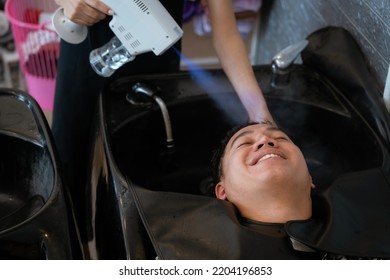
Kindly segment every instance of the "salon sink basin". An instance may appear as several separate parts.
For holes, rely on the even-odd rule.
[[[92,246],[96,258],[154,258],[154,253],[138,215],[129,187],[133,185],[150,190],[211,196],[213,191],[210,174],[210,161],[212,153],[229,128],[247,121],[248,117],[222,70],[208,70],[201,73],[182,72],[169,74],[128,77],[113,82],[101,93],[100,97],[91,163],[94,167],[89,188],[90,222],[89,226]],[[302,150],[318,191],[324,191],[339,175],[380,166],[388,166],[388,148],[379,129],[366,120],[359,110],[359,104],[352,104],[349,98],[323,75],[303,65],[292,65],[289,85],[278,87],[271,86],[271,65],[254,66],[256,77],[263,90],[272,114],[278,124]],[[175,152],[167,151],[165,129],[160,108],[154,103],[143,106],[130,104],[126,98],[132,90],[133,85],[140,82],[158,89],[158,95],[164,100],[169,112],[175,144]]]
[[[44,169],[46,178],[44,184],[48,186],[53,185],[53,168],[45,168],[48,162],[48,157],[41,153],[39,147],[32,143],[2,134],[0,142],[2,151],[1,166],[2,181],[1,185],[2,191],[0,198],[0,231],[10,228],[34,216],[45,204],[51,191],[46,189],[35,189],[31,188],[32,183],[36,185],[34,176],[42,176]],[[15,153],[10,153],[6,151],[15,151]],[[31,165],[25,163],[38,163]]]
[[[65,194],[48,126],[41,110],[35,101],[28,94],[21,91],[1,88],[0,93],[0,227],[0,259],[68,259],[81,258],[82,254],[71,209]]]

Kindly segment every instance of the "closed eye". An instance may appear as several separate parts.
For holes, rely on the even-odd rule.
[[[283,133],[279,133],[279,134],[273,136],[275,140],[282,141],[291,141],[291,140],[288,136]]]
[[[243,143],[239,143],[236,147],[236,149],[237,149],[244,146],[252,144],[249,142],[241,142]]]

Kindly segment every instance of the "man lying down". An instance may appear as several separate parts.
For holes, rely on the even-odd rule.
[[[318,219],[330,218],[330,214],[319,214],[318,217],[313,217],[313,207],[312,190],[314,186],[304,157],[301,151],[286,134],[270,121],[265,121],[260,123],[253,122],[232,129],[213,158],[213,168],[215,187],[215,193],[217,198],[228,201],[236,206],[239,213],[239,220],[242,225],[261,234],[287,240],[292,249],[303,254],[296,254],[305,258],[335,259],[356,258],[375,258],[379,256],[368,252],[358,254],[352,251],[347,255],[341,255],[336,246],[342,240],[350,238],[357,238],[361,241],[363,235],[370,236],[370,230],[375,230],[379,225],[365,228],[366,233],[359,237],[356,233],[357,228],[346,229],[348,222],[342,227],[334,228],[329,231],[338,230],[340,235],[340,241],[334,240],[335,236],[321,234],[321,230],[330,229],[324,220],[320,222]],[[300,231],[298,235],[307,234],[307,239],[313,239],[307,243],[314,242],[315,238],[309,236],[314,234],[306,231],[314,230],[319,237],[331,238],[328,242],[333,243],[330,251],[306,245],[296,239],[292,235],[295,230]],[[367,179],[376,175],[372,174],[358,174],[363,177],[368,176],[362,181],[362,187],[371,180]],[[364,214],[356,211],[355,215],[350,215],[350,220]],[[350,209],[345,209],[338,214],[343,215],[347,211],[355,211]],[[352,205],[358,206],[359,201],[355,201]],[[332,194],[337,194],[341,190],[337,190]],[[342,253],[349,253],[343,248]],[[337,199],[329,200],[338,203]],[[384,190],[388,199],[388,191]],[[338,227],[335,221],[333,226]],[[356,179],[351,181],[353,185]],[[380,258],[385,257],[381,253]],[[337,218],[332,217],[336,222]],[[383,187],[387,184],[383,182]],[[290,228],[291,233],[287,233]]]
[[[272,121],[252,122],[233,129],[214,156],[213,164],[216,198],[191,194],[159,192],[133,187],[133,193],[137,201],[139,212],[148,232],[158,258],[163,259],[384,259],[390,258],[390,209],[389,204],[390,196],[389,179],[380,168],[373,169],[347,174],[340,177],[323,193],[313,196],[314,185],[306,163],[301,151],[284,132],[278,129]]]

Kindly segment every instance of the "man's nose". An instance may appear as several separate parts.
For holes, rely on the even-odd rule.
[[[255,146],[257,150],[263,147],[263,146],[276,147],[277,147],[277,142],[273,139],[268,137],[264,137],[258,141]]]

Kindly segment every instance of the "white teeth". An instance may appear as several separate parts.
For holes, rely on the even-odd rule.
[[[258,161],[260,162],[267,159],[271,158],[280,157],[279,155],[273,154],[268,154],[264,156]]]

